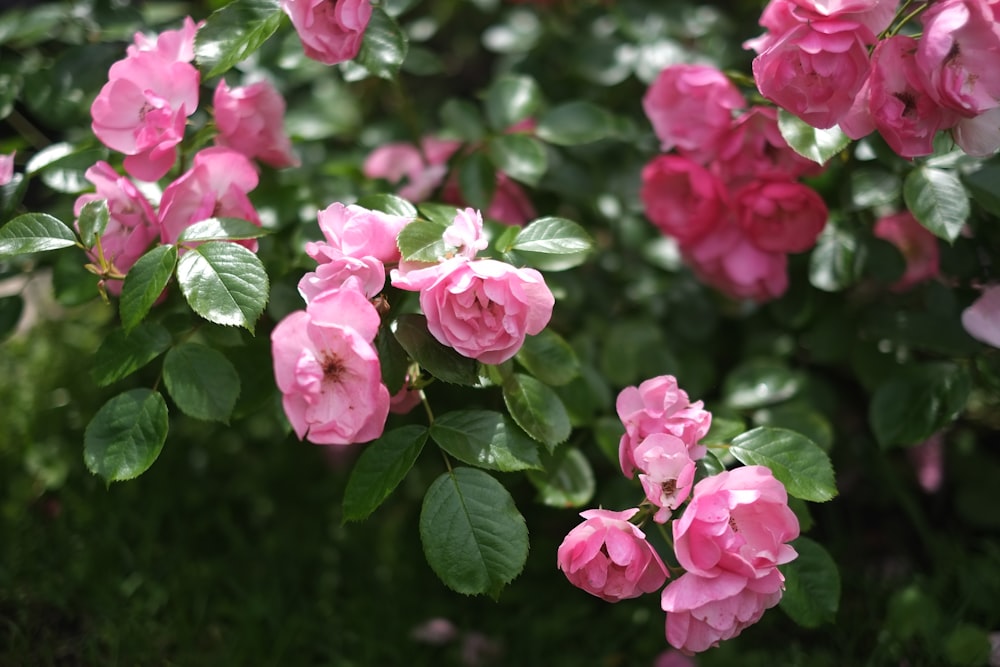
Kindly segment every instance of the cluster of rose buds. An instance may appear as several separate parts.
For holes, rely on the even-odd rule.
[[[908,158],[931,154],[936,133],[949,129],[956,143],[969,155],[988,156],[1000,148],[1000,74],[995,65],[1000,53],[1000,4],[994,0],[943,0],[900,4],[895,0],[770,0],[759,22],[768,31],[745,45],[758,53],[753,62],[754,77],[761,94],[816,128],[839,126],[849,137],[857,139],[877,131],[897,154]],[[919,38],[897,32],[916,14],[922,27]],[[898,9],[912,12],[904,17],[897,17]]]
[[[743,96],[721,71],[705,65],[676,65],[663,70],[643,98],[643,106],[665,153],[651,160],[642,171],[641,197],[648,218],[666,234],[676,239],[687,263],[702,280],[732,296],[762,302],[781,296],[788,287],[787,254],[809,251],[827,222],[828,209],[820,196],[797,178],[817,173],[818,166],[795,153],[781,137],[774,108],[748,106]],[[735,118],[735,110],[746,110]]]
[[[619,444],[619,457],[623,473],[630,478],[637,472],[646,496],[642,506],[619,512],[600,509],[582,512],[585,521],[569,532],[558,550],[558,565],[572,584],[611,603],[660,590],[670,572],[641,529],[629,520],[649,516],[642,508],[656,509],[652,520],[662,525],[691,496],[686,508],[672,526],[674,556],[685,573],[662,589],[661,606],[666,613],[666,638],[671,645],[687,654],[703,651],[738,634],[780,601],[784,579],[777,566],[791,561],[798,555],[787,543],[799,536],[798,520],[788,506],[786,489],[765,466],[745,466],[703,479],[692,487],[696,462],[707,450],[697,442],[707,434],[712,419],[699,400],[692,403],[672,376],[660,376],[621,391],[615,404],[626,431]]]

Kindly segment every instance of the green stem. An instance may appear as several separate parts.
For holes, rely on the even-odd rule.
[[[52,143],[45,135],[26,118],[19,113],[16,109],[12,109],[6,120],[17,132],[33,146],[39,150],[48,146]]]

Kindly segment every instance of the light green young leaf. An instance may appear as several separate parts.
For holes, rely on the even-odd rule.
[[[437,262],[444,259],[449,250],[442,237],[446,228],[436,222],[421,220],[416,220],[404,226],[397,237],[397,245],[404,260],[408,261],[431,262]]]
[[[97,240],[104,232],[109,220],[109,212],[107,199],[101,199],[87,202],[83,207],[78,218],[78,227],[82,243],[88,247],[94,246]]]

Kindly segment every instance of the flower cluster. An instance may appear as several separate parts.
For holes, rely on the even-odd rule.
[[[777,567],[796,558],[796,551],[786,543],[799,536],[798,520],[788,506],[785,488],[766,467],[750,465],[710,476],[693,485],[695,461],[707,451],[698,442],[708,431],[712,418],[699,401],[692,403],[672,376],[660,376],[621,391],[616,408],[625,428],[619,453],[623,473],[630,478],[637,470],[646,497],[643,506],[620,512],[599,509],[582,512],[585,521],[568,533],[558,550],[558,564],[572,584],[611,603],[657,591],[670,575],[659,554],[631,519],[643,520],[655,507],[654,522],[664,524],[690,496],[690,501],[672,527],[674,556],[685,573],[665,586],[661,595],[661,607],[666,613],[666,638],[671,645],[687,654],[703,651],[737,635],[780,601],[784,579]]]
[[[991,0],[944,0],[922,4],[921,11],[906,16],[893,28],[899,3],[894,0],[770,0],[759,22],[768,31],[745,45],[758,53],[753,62],[754,78],[762,94],[816,128],[829,128],[837,125],[854,140],[877,131],[897,154],[909,158],[933,153],[933,137],[941,130],[950,130],[955,141],[968,155],[988,156],[1000,148],[1000,76],[993,64],[1000,55],[1000,26],[997,3]],[[898,32],[910,17],[918,13],[922,30],[918,38]]]
[[[642,104],[664,151],[675,151],[657,156],[643,168],[640,194],[648,218],[663,232],[677,240],[686,261],[701,279],[731,296],[762,302],[781,296],[788,287],[787,254],[808,251],[827,222],[828,212],[822,197],[797,178],[816,173],[817,166],[792,151],[780,134],[774,108],[748,107],[745,99],[721,71],[705,65],[676,65],[663,70],[645,94]],[[734,118],[736,109],[747,110]]]

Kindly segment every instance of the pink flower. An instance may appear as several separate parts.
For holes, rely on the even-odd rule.
[[[868,53],[865,38],[867,29],[855,22],[834,20],[803,23],[783,34],[753,60],[752,67],[755,81],[761,94],[816,128],[829,128],[837,124],[850,108],[868,73]]]
[[[701,480],[694,488],[691,500],[679,520],[673,523],[674,547],[678,561],[688,572],[704,577],[718,577],[725,572],[752,579],[761,577],[776,566],[792,561],[797,555],[794,549],[785,543],[799,536],[798,519],[788,506],[786,489],[766,467],[753,465],[729,470]]]
[[[700,240],[682,248],[684,259],[699,279],[732,297],[748,299],[761,303],[780,297],[788,289],[787,258],[786,254],[764,251],[755,245],[736,223],[727,223]]]
[[[1000,107],[986,111],[973,118],[962,118],[952,129],[952,134],[955,141],[963,151],[972,156],[979,157],[989,157],[1000,148]]]
[[[662,155],[655,158],[643,168],[640,194],[647,216],[662,232],[675,238],[682,244],[694,242],[712,233],[729,215],[728,205],[725,187],[718,177],[689,158],[676,155]]]
[[[371,17],[372,9],[369,0],[281,0],[281,7],[289,17],[302,43],[305,55],[324,64],[331,65],[353,59],[359,53],[365,30]]]
[[[86,170],[85,177],[96,186],[96,193],[80,195],[74,205],[74,215],[79,216],[84,206],[89,202],[103,199],[107,200],[109,212],[108,223],[100,239],[103,255],[121,274],[125,274],[159,236],[160,231],[151,205],[130,180],[118,174],[108,163],[101,161]],[[106,287],[111,294],[120,294],[121,281],[106,281]],[[97,254],[93,250],[89,254],[93,262],[97,260]]]
[[[654,516],[654,522],[664,523],[670,518],[671,512],[679,507],[688,497],[695,476],[695,463],[690,454],[688,446],[681,438],[665,433],[654,433],[646,438],[634,449],[633,456],[636,466],[640,470],[639,479],[646,495],[647,500],[659,509]]]
[[[467,208],[462,210],[458,210],[451,225],[447,227],[442,236],[443,241],[449,246],[456,249],[460,255],[470,260],[475,259],[477,253],[488,246],[488,241],[483,235],[483,222],[481,213],[477,210],[471,208]]]
[[[410,388],[409,384],[410,378],[407,376],[405,385],[396,393],[391,396],[389,409],[392,414],[407,414],[415,407],[421,403],[423,399],[423,394],[421,390]]]
[[[986,288],[980,296],[967,308],[963,312],[961,318],[963,327],[970,336],[990,346],[1000,348],[1000,285],[993,285]]]
[[[704,651],[738,635],[747,627],[757,622],[766,610],[778,604],[782,595],[784,577],[777,568],[771,568],[759,578],[748,578],[727,572],[708,578],[688,573],[673,581],[664,590],[661,597],[661,605],[666,614],[666,636],[669,644],[688,655]]]
[[[754,106],[735,120],[730,130],[720,141],[717,161],[712,166],[731,190],[753,180],[793,180],[801,176],[816,176],[824,170],[821,166],[795,153],[783,138],[777,123],[777,110],[772,107]]]
[[[213,99],[215,119],[219,132],[215,140],[217,145],[228,147],[238,151],[250,158],[256,158],[276,168],[296,166],[300,163],[293,153],[290,141],[283,128],[285,109],[284,99],[268,81],[261,81],[248,86],[229,88],[224,80],[220,80]]]
[[[400,255],[396,240],[399,233],[412,219],[367,209],[357,205],[346,205],[336,202],[317,213],[319,226],[326,240],[325,242],[310,242],[306,244],[306,253],[319,262],[328,261],[321,258],[328,256],[331,249],[340,254],[358,258],[371,256],[386,264],[398,262]]]
[[[914,218],[908,210],[896,214],[880,218],[875,224],[873,231],[874,235],[895,245],[903,255],[906,261],[906,268],[903,276],[891,287],[895,291],[905,291],[914,285],[939,275],[939,250],[937,238]]]
[[[790,181],[758,181],[747,184],[735,194],[734,199],[739,224],[753,243],[763,251],[791,253],[805,252],[815,245],[816,239],[826,224],[829,212],[822,198],[811,188],[801,183]]]
[[[942,486],[944,474],[944,433],[940,431],[932,435],[925,441],[907,449],[907,455],[916,472],[917,480],[921,488],[928,493],[936,493]]]
[[[385,270],[383,264],[371,255],[358,258],[340,254],[328,247],[326,254],[315,257],[319,263],[316,270],[305,274],[298,284],[298,291],[307,304],[324,292],[343,288],[350,282],[352,288],[362,293],[368,298],[374,297],[382,291],[385,281]]]
[[[149,36],[137,32],[134,36],[134,44],[127,47],[127,57],[138,57],[141,53],[149,52],[168,62],[193,62],[195,54],[194,50],[197,31],[205,22],[195,23],[189,15],[184,20],[183,28],[176,30],[167,30],[157,35]]]
[[[697,667],[694,661],[689,657],[675,650],[671,649],[662,652],[657,656],[652,667]]]
[[[746,101],[737,89],[721,71],[711,66],[682,64],[669,67],[662,71],[643,97],[643,107],[665,152],[675,147],[680,151],[696,159],[707,161],[715,155],[719,141],[732,125],[733,110],[746,107]]]
[[[243,154],[224,147],[211,147],[200,150],[194,157],[192,167],[165,188],[160,204],[159,217],[161,228],[161,239],[163,243],[175,243],[183,231],[192,224],[213,217],[228,217],[246,220],[260,226],[260,218],[246,194],[258,185],[258,175],[252,164]],[[255,251],[256,241],[240,242]]]
[[[379,358],[372,344],[380,322],[379,315],[364,295],[353,289],[327,291],[311,302],[306,311],[296,311],[280,322],[271,334],[274,371],[285,412],[297,436],[318,444],[349,444],[370,441],[381,436],[389,408],[389,392],[382,383]]]
[[[637,469],[645,472],[637,452],[642,443],[654,434],[666,434],[681,439],[687,448],[690,458],[696,460],[704,456],[706,448],[697,444],[707,433],[711,425],[711,413],[703,409],[702,401],[691,402],[686,392],[679,388],[675,376],[664,375],[648,379],[637,386],[625,387],[618,395],[616,401],[616,411],[626,430],[620,441],[619,448],[620,465],[624,475],[631,478]],[[656,440],[652,445],[662,441]]]
[[[13,151],[8,154],[0,154],[0,186],[10,183],[13,178],[14,172],[14,160],[16,151]]]
[[[558,566],[573,585],[609,602],[615,602],[655,591],[663,585],[668,575],[666,568],[657,552],[645,539],[645,534],[627,520],[637,513],[638,508],[619,512],[597,509],[579,513],[586,520],[569,532],[558,549],[557,558]]]
[[[503,262],[489,259],[469,261],[462,257],[457,257],[433,266],[409,271],[405,275],[396,270],[391,273],[391,284],[402,289],[421,292],[419,299],[430,332],[439,342],[453,348],[461,354],[487,364],[498,364],[513,357],[523,344],[526,335],[536,335],[548,324],[554,305],[554,297],[539,272],[529,268],[516,268]]]

